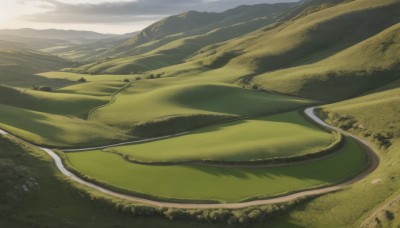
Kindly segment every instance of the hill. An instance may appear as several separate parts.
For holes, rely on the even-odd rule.
[[[106,58],[102,61],[89,64],[73,70],[73,72],[94,73],[128,73],[132,72],[145,71],[175,64],[181,63],[187,58],[203,47],[244,35],[257,29],[277,22],[285,16],[296,4],[292,3],[288,4],[263,4],[251,6],[241,6],[237,8],[220,13],[211,13],[191,11],[178,15],[166,18],[150,26],[134,37],[119,47],[104,53],[98,56]],[[171,53],[175,54],[171,58]]]
[[[35,74],[40,72],[61,69],[72,65],[72,63],[55,56],[31,50],[0,50],[0,84],[11,85],[9,86],[28,87],[42,85],[56,86],[58,87],[67,84],[71,84],[70,80],[51,80],[35,75]]]
[[[400,23],[399,23],[370,38],[321,61],[311,64],[280,70],[255,77],[254,82],[262,87],[284,93],[321,100],[338,100],[348,98],[364,92],[372,88],[380,86],[393,80],[399,78],[400,62],[400,58],[399,54],[400,48]]]
[[[75,40],[77,41],[81,40],[100,39],[110,38],[118,36],[114,34],[103,34],[90,31],[65,30],[51,29],[39,30],[27,28],[22,29],[6,29],[0,30],[0,34],[3,35],[15,36],[20,37],[29,38],[44,39],[42,38],[49,39],[71,40]]]

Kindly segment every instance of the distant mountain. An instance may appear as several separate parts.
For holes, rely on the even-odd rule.
[[[206,46],[224,41],[247,34],[260,28],[278,23],[281,19],[286,17],[287,13],[293,10],[298,3],[283,3],[281,4],[264,4],[249,6],[242,6],[220,13],[212,13],[191,11],[181,14],[169,17],[153,24],[123,44],[115,48],[98,55],[97,58],[104,58],[104,61],[96,61],[96,63],[86,65],[73,71],[79,72],[104,73],[129,73],[133,71],[145,71],[171,65],[180,63],[194,54],[200,49]],[[120,60],[124,64],[119,64]]]

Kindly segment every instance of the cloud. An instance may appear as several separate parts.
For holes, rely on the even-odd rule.
[[[25,3],[34,1],[39,6],[41,5],[46,8],[46,12],[29,15],[24,15],[22,19],[30,22],[51,23],[73,23],[77,24],[84,23],[127,23],[132,22],[158,20],[166,16],[176,14],[190,10],[214,12],[222,11],[239,5],[248,4],[286,2],[295,1],[293,0],[140,0],[130,1],[112,0],[97,2],[95,0],[89,1],[79,1],[84,3],[73,3],[78,1],[46,0],[18,0]]]

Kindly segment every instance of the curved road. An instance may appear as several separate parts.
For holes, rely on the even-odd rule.
[[[64,166],[61,159],[53,150],[45,148],[39,148],[52,157],[57,167],[64,175],[77,182],[108,195],[127,200],[148,205],[160,207],[167,207],[187,209],[208,208],[217,208],[234,209],[243,208],[251,206],[280,203],[286,202],[297,199],[297,198],[307,196],[319,195],[331,192],[337,191],[366,177],[373,171],[375,170],[379,163],[379,159],[372,149],[366,141],[352,134],[331,126],[320,119],[314,114],[315,107],[305,109],[304,113],[315,122],[322,126],[339,132],[353,138],[361,143],[366,149],[371,160],[371,163],[369,167],[357,176],[348,181],[337,185],[311,190],[307,190],[300,192],[277,197],[269,199],[249,201],[248,202],[213,204],[189,203],[175,203],[163,202],[141,198],[115,192],[102,187],[84,180],[67,170]],[[12,135],[7,132],[0,129],[0,135],[10,135],[18,140],[25,142],[26,141]]]

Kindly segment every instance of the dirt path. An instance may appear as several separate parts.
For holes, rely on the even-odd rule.
[[[203,208],[217,208],[234,209],[243,208],[251,206],[280,203],[291,201],[300,197],[318,195],[336,191],[361,180],[374,171],[379,164],[379,159],[372,149],[366,141],[354,135],[331,126],[320,119],[314,114],[314,107],[306,108],[304,112],[308,117],[317,123],[327,128],[338,131],[360,142],[365,148],[371,160],[371,163],[369,167],[357,176],[348,181],[337,185],[311,190],[307,190],[300,192],[263,200],[257,200],[246,202],[234,203],[212,204],[188,203],[173,203],[156,201],[127,195],[115,192],[84,180],[67,170],[64,166],[61,159],[53,150],[45,148],[39,148],[52,157],[57,167],[64,175],[77,182],[108,195],[127,200],[148,205],[160,207],[166,207],[190,209]],[[9,133],[0,129],[0,135],[11,135]],[[18,140],[25,141],[15,136],[11,136]]]

